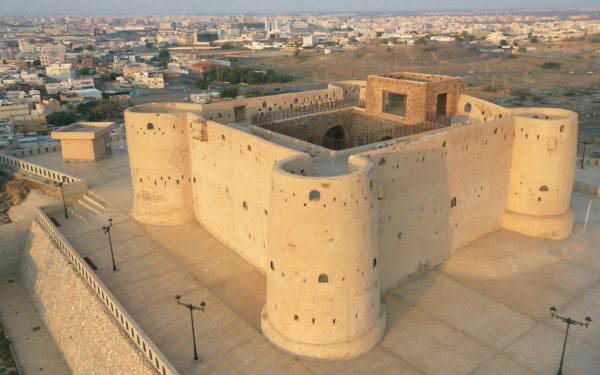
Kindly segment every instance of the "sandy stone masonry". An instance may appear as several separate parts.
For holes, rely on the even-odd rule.
[[[19,272],[20,279],[26,288],[43,320],[66,360],[72,374],[111,374],[153,375],[157,373],[106,310],[106,308],[96,296],[67,258],[38,223],[33,221],[23,255]]]
[[[328,89],[203,105],[176,103],[141,105],[125,111],[134,195],[132,217],[147,224],[176,225],[197,219],[209,232],[267,275],[267,299],[262,315],[262,332],[277,346],[296,355],[332,359],[352,358],[372,348],[384,335],[386,318],[378,295],[410,277],[440,264],[454,251],[495,230],[504,228],[535,237],[562,239],[572,234],[574,216],[570,203],[576,161],[577,115],[571,111],[543,108],[507,109],[463,94],[464,84],[459,78],[395,72],[358,82],[331,83]],[[329,151],[312,158],[307,152],[307,143],[243,124],[258,111],[268,111],[347,98],[346,94],[366,99],[365,115],[377,120],[411,124],[423,123],[430,112],[456,116],[451,126],[417,135],[379,142],[339,152]],[[291,125],[317,126],[322,134],[329,119],[331,127],[343,125],[344,115],[325,114],[289,120]],[[386,112],[385,105],[405,102],[407,112]],[[405,101],[394,97],[386,104],[386,92],[406,96]],[[316,138],[310,148],[320,148]]]

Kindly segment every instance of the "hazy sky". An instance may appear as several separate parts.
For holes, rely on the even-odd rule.
[[[599,0],[505,0],[501,1],[493,0],[456,0],[452,1],[430,0],[409,1],[377,0],[303,0],[297,1],[275,0],[143,0],[139,1],[127,0],[0,0],[0,15],[19,14],[34,14],[38,15],[57,14],[206,14],[227,13],[231,14],[248,13],[283,13],[285,3],[289,12],[379,12],[463,10],[476,9],[537,9],[599,7]]]

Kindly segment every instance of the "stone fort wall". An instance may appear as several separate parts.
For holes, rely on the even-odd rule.
[[[141,106],[126,111],[126,126],[137,129],[151,119],[161,128],[175,126],[173,133],[166,133],[164,142],[158,134],[128,133],[135,196],[133,217],[149,223],[176,224],[196,218],[209,231],[267,275],[267,301],[263,314],[263,331],[275,344],[296,354],[325,358],[355,357],[376,343],[385,321],[376,296],[414,274],[441,263],[453,251],[494,230],[505,228],[537,237],[566,238],[572,231],[573,218],[569,203],[574,176],[577,116],[566,110],[530,109],[505,110],[463,95],[457,100],[459,113],[472,124],[459,124],[381,149],[374,148],[348,158],[348,173],[342,176],[312,177],[312,158],[307,154],[287,148],[251,134],[248,129],[204,120],[200,106],[174,104]],[[180,183],[159,184],[162,171],[157,168],[153,177],[136,175],[157,159],[163,159],[165,171],[181,171]],[[140,199],[136,178],[140,178],[150,195],[163,197],[160,204]],[[175,147],[189,150],[180,158],[172,158]]]

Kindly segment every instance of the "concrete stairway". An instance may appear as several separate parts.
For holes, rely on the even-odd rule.
[[[74,216],[85,222],[105,212],[108,207],[108,203],[107,203],[96,195],[89,191],[80,198],[74,203],[69,206],[68,209],[69,213]]]

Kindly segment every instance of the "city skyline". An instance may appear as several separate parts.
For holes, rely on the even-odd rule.
[[[0,0],[0,7],[3,11],[3,15],[55,15],[130,14],[237,14],[241,13],[254,14],[272,13],[276,14],[289,13],[332,13],[359,12],[382,13],[448,11],[455,11],[516,10],[521,11],[558,10],[592,8],[598,9],[598,3],[594,0],[576,0],[568,2],[560,0],[535,0],[525,3],[515,0],[507,0],[500,9],[497,3],[489,1],[483,2],[472,0],[461,0],[450,3],[444,3],[434,0],[426,0],[410,5],[391,4],[387,1],[381,0],[375,0],[367,3],[355,1],[345,2],[338,0],[332,1],[325,4],[315,0],[308,0],[301,4],[270,0],[258,2],[231,0],[215,3],[202,3],[192,0],[182,0],[178,2],[178,6],[162,1],[147,1],[142,12],[136,3],[126,3],[115,0],[108,0],[101,3],[76,0],[60,0],[49,2],[38,0],[31,0],[25,8],[22,3],[5,0]]]

